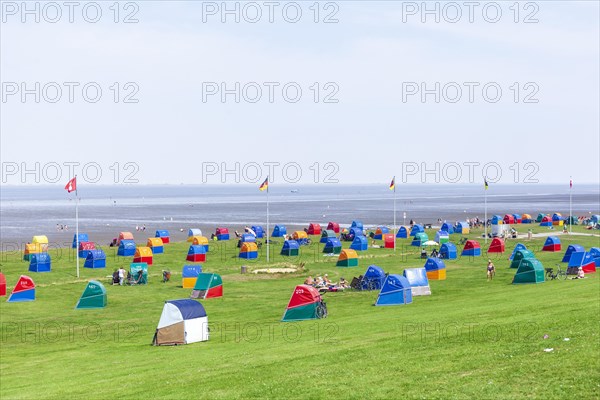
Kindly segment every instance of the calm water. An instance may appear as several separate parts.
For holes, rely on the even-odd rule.
[[[255,185],[227,186],[223,185],[169,186],[165,185],[97,186],[80,186],[79,224],[81,232],[89,233],[91,239],[104,245],[124,229],[143,239],[154,235],[155,229],[168,229],[175,240],[182,240],[190,227],[201,228],[207,236],[218,226],[228,227],[230,231],[243,229],[243,225],[260,224],[266,226],[266,192],[260,192]],[[332,221],[349,225],[353,219],[362,220],[366,225],[393,224],[393,193],[384,185],[336,185],[270,186],[270,226],[276,223],[287,224],[288,228],[305,227],[310,222],[326,223]],[[75,226],[75,212],[74,193],[68,195],[61,185],[32,187],[2,186],[0,198],[1,244],[28,242],[34,234],[45,234],[55,243],[71,242]],[[424,223],[436,223],[438,218],[453,221],[484,215],[484,191],[481,185],[398,185],[396,195],[397,223],[402,225],[404,212],[407,222],[411,219]],[[494,185],[487,192],[488,215],[511,213],[527,213],[531,214],[560,212],[567,216],[569,209],[569,185],[532,185]],[[573,189],[573,210],[577,215],[600,214],[600,195],[598,185],[579,185]],[[57,231],[57,224],[68,225],[68,231]],[[136,234],[135,227],[144,225],[147,231]]]

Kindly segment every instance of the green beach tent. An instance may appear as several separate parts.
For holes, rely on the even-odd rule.
[[[92,280],[87,285],[83,293],[80,298],[75,307],[77,309],[82,309],[103,308],[107,305],[107,297],[106,290],[102,283]]]
[[[144,262],[140,262],[138,263],[134,263],[130,264],[130,274],[132,279],[132,283],[139,284],[148,284],[148,264]]]
[[[306,285],[297,285],[294,290],[291,297],[282,319],[283,322],[309,320],[323,318],[327,316],[326,306],[323,302],[319,291],[314,287]]]
[[[193,289],[191,297],[194,298],[200,298],[204,299],[208,298],[221,297],[223,296],[223,283],[222,279],[220,275],[215,273],[199,273],[197,278],[196,283]]]
[[[530,251],[525,249],[521,249],[516,251],[512,261],[509,268],[513,268],[518,269],[520,265],[522,260],[527,259],[535,259],[535,257],[534,253]]]
[[[534,283],[544,283],[544,269],[543,265],[539,260],[535,259],[523,259],[513,279],[513,284]]]

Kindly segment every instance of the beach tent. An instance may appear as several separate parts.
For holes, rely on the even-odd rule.
[[[299,254],[299,248],[300,246],[298,242],[294,240],[285,240],[283,244],[280,254],[283,256],[298,256]]]
[[[18,302],[35,301],[35,284],[30,277],[25,275],[21,275],[18,281],[12,291],[6,302]]]
[[[336,235],[335,231],[331,230],[324,230],[322,233],[320,241],[320,243],[325,243],[329,240],[327,239],[336,238],[337,238]]]
[[[351,267],[358,266],[358,257],[356,251],[352,249],[343,249],[340,254],[336,265],[338,267]]]
[[[43,235],[37,235],[32,237],[32,243],[37,244],[39,244],[41,247],[43,252],[45,252],[48,250],[48,246],[49,242],[47,236]]]
[[[355,227],[351,227],[349,232],[350,236],[356,237],[360,236],[364,236],[364,232],[363,232],[362,228]]]
[[[79,242],[79,246],[78,253],[79,258],[87,258],[89,251],[96,249],[95,243],[93,242]]]
[[[287,233],[286,227],[283,225],[275,225],[271,236],[274,237],[282,237],[286,235]]]
[[[321,228],[320,224],[315,223],[311,223],[310,225],[309,223],[308,232],[306,232],[310,235],[320,235],[321,233]]]
[[[329,222],[327,226],[327,230],[333,230],[336,234],[340,232],[340,227],[338,223],[334,222]]]
[[[120,232],[118,237],[117,244],[118,245],[120,245],[121,241],[125,240],[129,240],[134,241],[134,237],[132,233],[130,232]]]
[[[560,213],[554,213],[552,217],[552,221],[553,225],[562,226],[564,223],[564,219]]]
[[[449,232],[447,231],[441,230],[437,232],[436,231],[435,242],[441,244],[449,242]]]
[[[308,236],[306,232],[302,231],[295,231],[292,235],[293,240],[297,241],[300,245],[303,245],[308,243]]]
[[[478,242],[474,240],[467,240],[462,251],[461,256],[481,256],[481,250],[479,242]]]
[[[106,255],[102,249],[95,249],[89,251],[84,264],[84,268],[93,268],[91,269],[100,268],[106,268]]]
[[[492,240],[490,245],[488,249],[488,253],[504,253],[505,251],[505,243],[503,239],[498,237],[497,237]]]
[[[440,253],[440,258],[445,259],[456,259],[457,257],[457,249],[455,244],[449,242],[441,245],[439,255]]]
[[[542,251],[555,252],[560,251],[561,249],[561,243],[559,238],[555,236],[549,236],[546,240],[544,245]]]
[[[182,288],[190,289],[194,287],[198,276],[202,271],[202,265],[184,265],[182,272]]]
[[[431,295],[431,291],[428,280],[427,273],[425,268],[408,268],[404,270],[403,275],[409,283],[411,288],[412,296]]]
[[[468,223],[466,222],[458,222],[455,227],[455,233],[465,234],[469,234],[470,232],[470,227]]]
[[[513,284],[534,283],[544,283],[544,274],[545,272],[542,264],[539,260],[535,259],[523,259],[521,262],[513,279]]]
[[[315,319],[322,318],[326,316],[325,308],[320,295],[317,289],[311,286],[305,285],[297,285],[294,290],[282,318],[283,322]]]
[[[535,257],[534,253],[530,251],[525,249],[521,249],[516,251],[510,265],[510,268],[514,268],[518,269],[520,265],[522,260],[527,259],[535,259]]]
[[[522,223],[526,224],[534,222],[533,221],[533,219],[531,215],[529,214],[523,214],[522,217]]]
[[[361,290],[379,290],[382,288],[385,281],[386,275],[383,269],[376,265],[370,265],[367,269],[365,273],[361,282]]]
[[[168,230],[156,230],[155,235],[156,238],[160,238],[161,239],[163,244],[169,244],[170,242],[170,235]]]
[[[421,233],[416,234],[411,243],[411,246],[414,246],[419,247],[429,240],[428,235],[425,233],[421,232]]]
[[[207,237],[201,236],[194,236],[192,241],[192,245],[196,245],[201,246],[204,248],[205,252],[208,252],[209,250],[209,241]]]
[[[588,252],[582,251],[584,252],[574,252],[571,256],[568,265],[569,268],[577,267],[581,267],[584,273],[591,273],[596,272],[596,268],[595,261],[591,254]]]
[[[216,229],[216,234],[215,232],[218,241],[226,241],[230,239],[228,228],[223,227],[219,227],[217,228]]]
[[[506,214],[503,218],[503,223],[506,224],[515,224],[516,222],[514,216],[510,214]]]
[[[384,235],[389,233],[389,228],[385,226],[378,226],[374,234],[374,239],[377,240],[382,240]]]
[[[445,264],[443,260],[439,258],[429,257],[426,261],[424,265],[426,272],[427,278],[431,280],[446,280],[446,269]]]
[[[593,246],[590,250],[590,253],[595,262],[596,267],[600,267],[600,248],[594,247]]]
[[[206,273],[200,272],[198,276],[192,292],[192,298],[199,298],[203,299],[210,298],[223,297],[223,284],[222,279],[220,275],[215,273]]]
[[[147,247],[137,247],[134,255],[133,262],[136,263],[147,263],[148,265],[152,265],[153,259],[153,254],[151,248]]]
[[[251,230],[256,234],[256,238],[263,238],[264,236],[264,230],[262,226],[258,226],[255,225],[251,226]]]
[[[241,247],[240,250],[239,254],[239,258],[248,259],[257,259],[258,257],[258,248],[256,243],[254,242],[244,242]]]
[[[527,250],[526,246],[524,244],[518,243],[513,250],[509,258],[509,260],[513,260],[514,257],[517,251],[522,250]]]
[[[339,239],[334,237],[335,238],[329,238],[325,244],[323,251],[323,253],[328,254],[340,254],[340,253],[342,249],[342,245]]]
[[[135,282],[137,284],[148,284],[148,264],[145,262],[135,262],[130,264],[130,273],[131,277]]]
[[[155,238],[149,238],[147,241],[147,245],[151,250],[153,254],[159,254],[164,253],[164,248],[163,243],[161,238],[153,237]]]
[[[193,242],[193,238],[196,236],[202,236],[202,232],[200,229],[194,228],[192,228],[188,230],[188,235],[187,242]]]
[[[355,236],[353,241],[351,245],[350,244],[350,249],[354,250],[355,251],[364,251],[368,249],[368,241],[367,237],[363,236]]]
[[[547,215],[543,217],[541,222],[540,225],[541,226],[553,226],[552,217]]]
[[[132,240],[122,240],[119,245],[117,253],[118,256],[134,256],[136,251],[136,245],[134,241]]]
[[[361,230],[365,229],[364,228],[363,223],[361,221],[355,220],[353,221],[352,222],[350,228],[357,228]]]
[[[502,216],[498,215],[494,215],[491,219],[491,224],[496,225],[501,224],[503,223],[503,219]]]
[[[179,345],[188,344],[205,341],[209,340],[209,331],[207,314],[202,304],[194,300],[188,299],[166,301],[155,333],[153,339],[152,344],[156,346],[165,345]]]
[[[79,233],[79,235],[75,234],[74,234],[73,238],[72,247],[73,249],[78,248],[77,243],[85,242],[89,242],[89,238],[87,233]]]
[[[32,254],[30,257],[29,272],[51,272],[51,259],[50,254],[43,252],[45,253],[40,253]]]
[[[514,224],[521,224],[522,222],[522,216],[519,214],[512,214],[514,220]]]
[[[203,245],[190,245],[187,255],[186,260],[192,262],[205,262],[206,260],[206,251]]]
[[[411,287],[408,281],[405,277],[398,275],[388,275],[380,292],[377,300],[375,304],[377,306],[399,305],[412,303],[412,292]]]
[[[451,223],[445,222],[444,222],[441,227],[440,229],[441,231],[445,231],[449,234],[453,234],[454,232],[454,228]]]
[[[401,226],[398,231],[396,235],[397,238],[408,238],[409,234],[407,227],[403,226]]]
[[[0,273],[0,297],[5,296],[6,296],[6,279],[5,275],[1,272]]]
[[[103,284],[94,280],[88,281],[88,283],[74,309],[85,309],[104,308],[107,304],[107,297],[106,290]]]
[[[584,252],[585,250],[583,246],[576,244],[571,244],[573,245],[569,245],[563,257],[561,262],[569,262],[571,255],[575,252]]]
[[[240,239],[241,243],[254,242],[255,244],[256,240],[256,236],[250,233],[245,233],[241,235]]]
[[[566,219],[565,224],[572,225],[578,225],[579,223],[579,221],[577,217],[575,216],[571,216]]]
[[[384,242],[384,248],[391,248],[391,249],[395,248],[395,238],[393,234],[385,234],[383,238]]]
[[[424,233],[424,229],[422,225],[416,224],[414,225],[413,225],[410,231],[410,236],[413,237],[420,233]]]
[[[536,216],[536,221],[534,221],[538,223],[542,222],[542,220],[546,215],[547,214],[539,213],[537,217]]]
[[[25,261],[29,261],[32,254],[35,254],[44,252],[42,248],[42,245],[38,243],[27,243],[25,246],[23,260]]]

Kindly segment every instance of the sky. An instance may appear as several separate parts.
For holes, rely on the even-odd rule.
[[[487,181],[503,184],[552,183],[596,183],[600,182],[599,65],[599,2],[477,2],[472,10],[463,2],[215,2],[173,1],[79,3],[71,10],[61,2],[3,2],[0,30],[0,76],[2,83],[0,126],[1,183],[6,185],[65,183],[73,173],[86,183],[111,184],[260,184],[266,177],[278,183],[387,183],[395,175],[397,182],[454,184]]]

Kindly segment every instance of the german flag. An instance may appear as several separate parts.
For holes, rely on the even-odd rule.
[[[395,177],[393,177],[389,186],[389,189],[393,191],[395,190]]]
[[[484,186],[485,190],[488,190],[489,186],[486,178],[484,178]]]
[[[269,178],[267,177],[264,182],[260,185],[259,190],[262,191],[268,190],[268,180]]]

